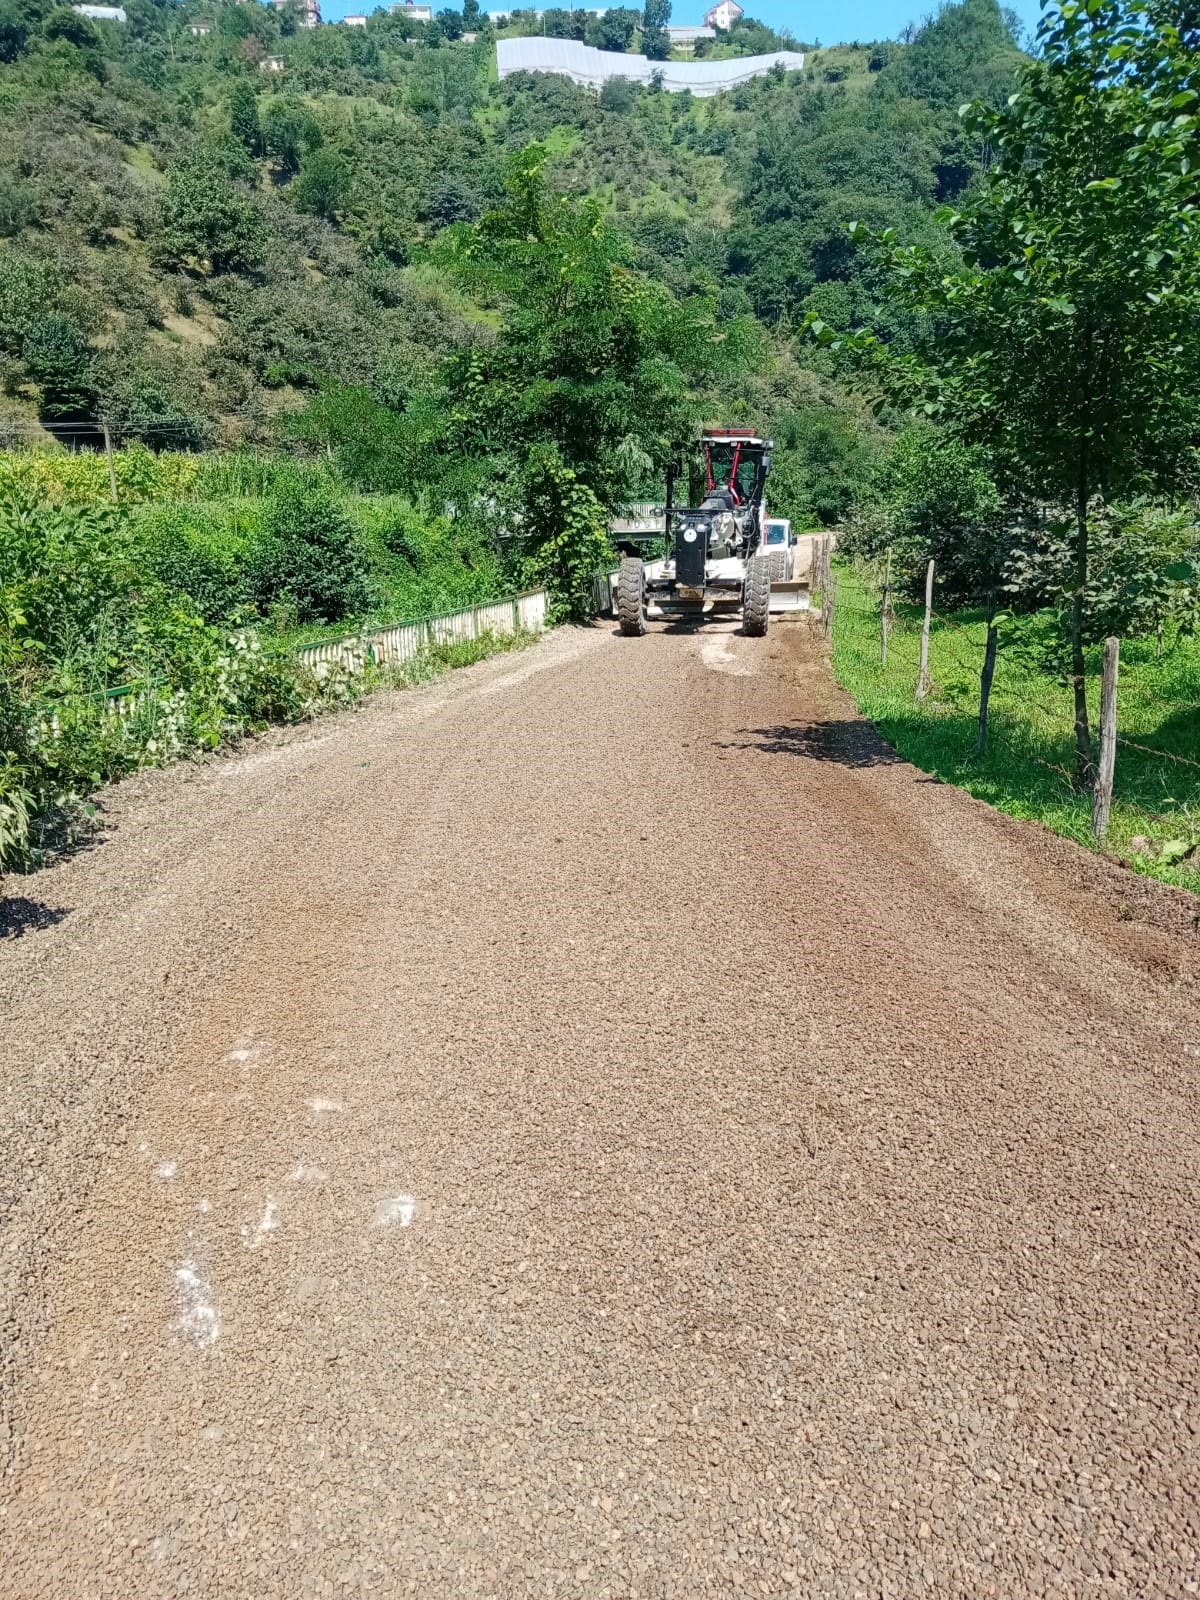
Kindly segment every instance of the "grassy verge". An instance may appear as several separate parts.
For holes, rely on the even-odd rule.
[[[931,695],[923,702],[914,701],[922,615],[919,607],[896,603],[886,669],[880,666],[879,592],[864,573],[841,569],[832,655],[835,673],[862,711],[904,758],[1014,816],[1037,821],[1092,848],[1089,799],[1074,793],[1067,778],[1074,759],[1070,684],[1043,668],[1049,628],[1044,616],[1013,620],[1002,629],[985,755],[976,756],[979,680],[985,633],[983,616],[969,611],[934,620],[930,644]],[[1200,641],[1169,637],[1159,658],[1154,641],[1128,641],[1122,647],[1117,727],[1119,742],[1112,819],[1105,847],[1148,875],[1200,893],[1200,765],[1200,716]],[[1098,719],[1100,651],[1089,654],[1089,694],[1094,726]]]

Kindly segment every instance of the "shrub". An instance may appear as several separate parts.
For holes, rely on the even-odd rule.
[[[0,348],[12,354],[20,353],[28,329],[34,318],[45,313],[54,306],[64,283],[64,273],[57,263],[20,254],[7,248],[0,256]]]
[[[0,170],[0,236],[10,237],[17,234],[35,219],[36,212],[35,201],[31,191],[10,172]]]
[[[322,145],[305,155],[291,192],[293,202],[299,210],[308,212],[326,219],[333,219],[348,197],[351,184],[351,170],[345,158]]]
[[[532,454],[526,473],[522,530],[531,543],[529,575],[549,588],[555,619],[581,619],[591,614],[592,578],[613,559],[604,510],[593,491],[566,465],[552,448],[538,447]]]
[[[314,478],[298,478],[281,486],[267,505],[260,534],[251,549],[247,573],[250,592],[264,613],[281,600],[294,606],[299,622],[332,622],[366,611],[370,598],[365,559],[360,540],[342,504],[326,483]]]
[[[140,562],[147,573],[165,588],[185,595],[207,624],[235,624],[241,622],[250,599],[244,570],[246,550],[252,529],[245,527],[245,513],[158,505],[140,514],[137,529]]]

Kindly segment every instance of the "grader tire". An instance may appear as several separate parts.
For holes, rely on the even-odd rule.
[[[746,634],[753,637],[764,637],[768,631],[771,576],[769,557],[761,554],[753,556],[747,563],[743,585],[743,627]]]
[[[644,573],[642,561],[635,557],[624,557],[620,563],[617,591],[617,611],[620,630],[623,636],[639,637],[645,634],[646,629],[644,599]]]
[[[784,550],[774,550],[769,554],[771,582],[786,582],[789,578],[789,553]]]

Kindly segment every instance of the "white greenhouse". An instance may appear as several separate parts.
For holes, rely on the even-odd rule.
[[[497,66],[501,80],[517,72],[561,73],[579,85],[596,89],[617,78],[648,86],[655,73],[662,73],[662,87],[669,92],[688,90],[697,97],[711,96],[766,74],[778,64],[788,71],[801,71],[805,58],[801,52],[787,51],[726,60],[677,62],[652,61],[643,55],[603,51],[575,41],[533,36],[497,41]]]

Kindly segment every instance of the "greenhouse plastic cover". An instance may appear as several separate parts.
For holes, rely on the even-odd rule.
[[[497,65],[500,79],[517,72],[538,72],[563,74],[582,86],[598,89],[611,79],[622,78],[634,83],[649,84],[655,72],[662,72],[662,88],[673,93],[689,89],[693,95],[703,97],[723,92],[770,71],[778,62],[788,71],[802,70],[805,58],[802,53],[787,51],[726,60],[678,62],[650,60],[643,55],[603,51],[575,41],[535,36],[497,41]]]

